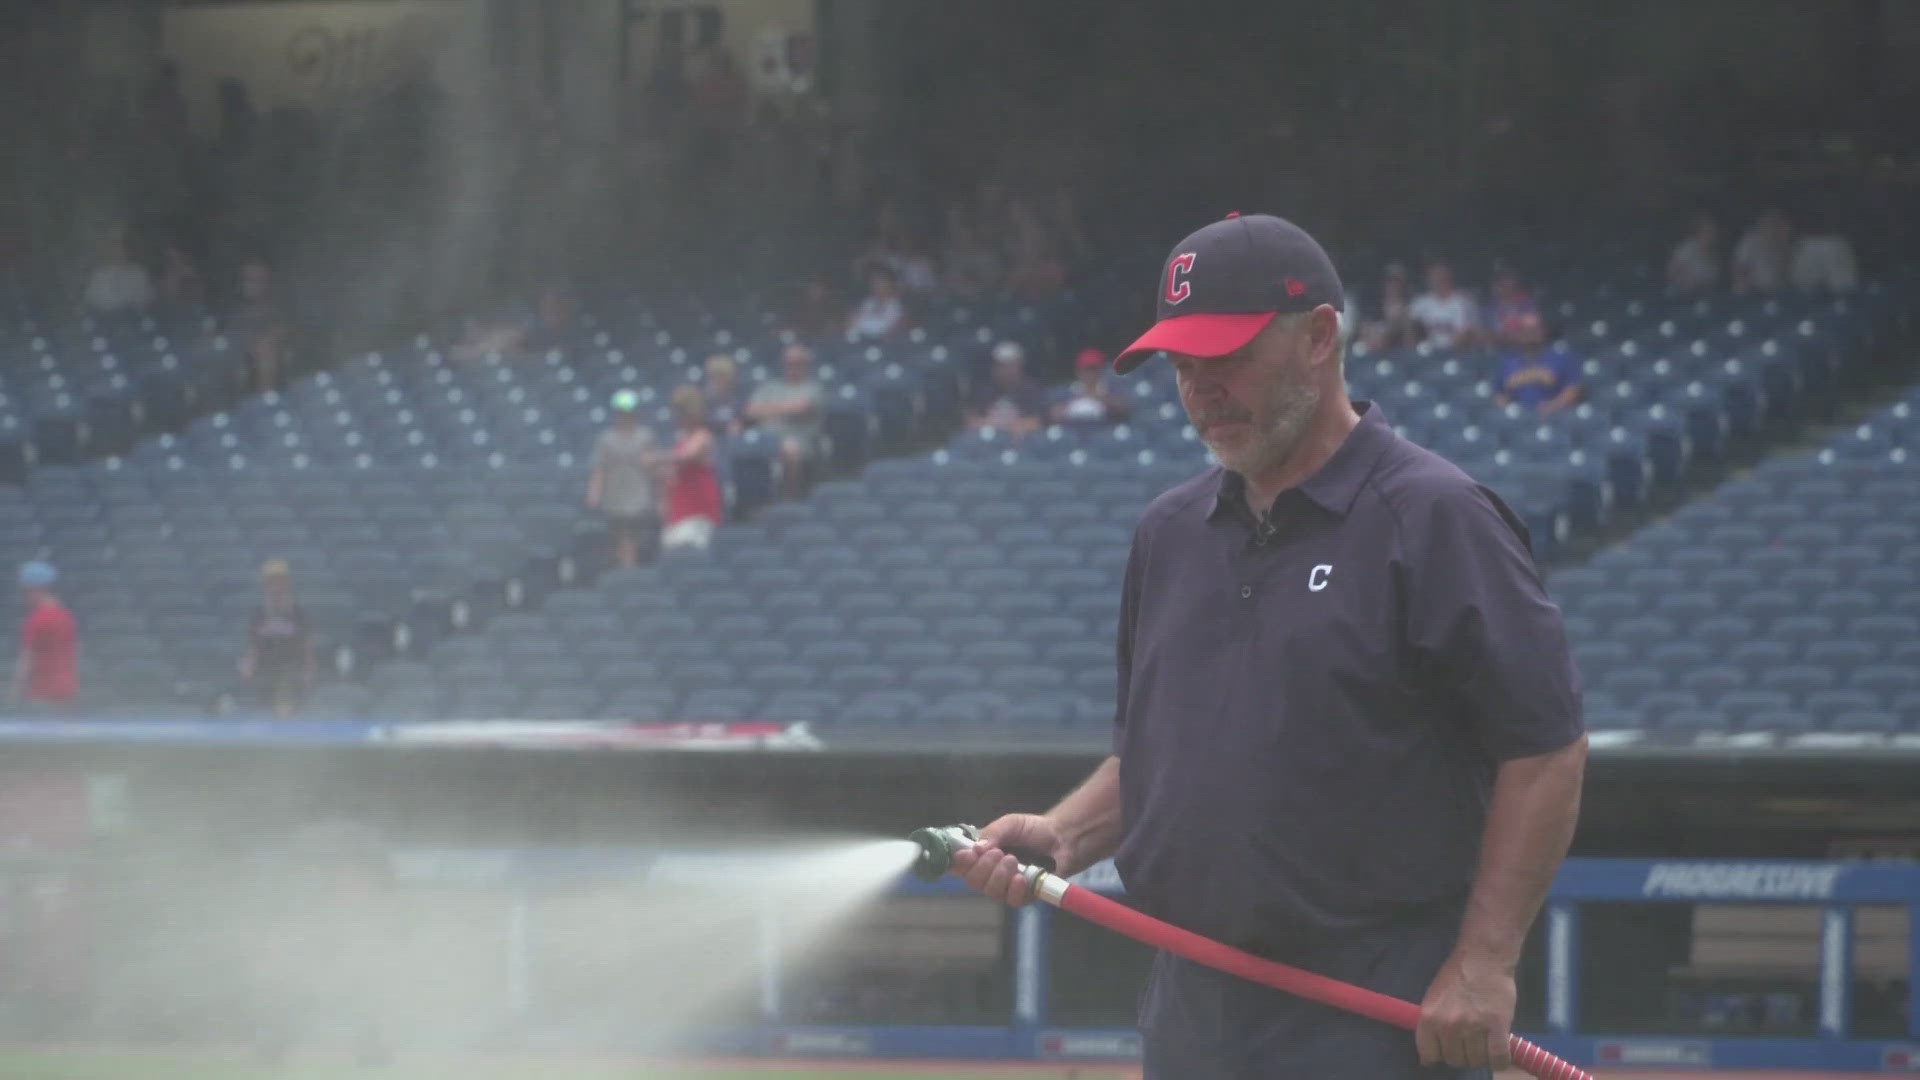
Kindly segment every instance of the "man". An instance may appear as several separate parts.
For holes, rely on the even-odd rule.
[[[1717,222],[1710,214],[1700,213],[1694,219],[1692,229],[1686,238],[1676,245],[1669,258],[1666,269],[1667,287],[1671,295],[1689,297],[1710,292],[1718,287],[1720,274],[1720,254]]]
[[[1024,349],[1016,342],[1009,340],[998,343],[993,350],[993,366],[990,380],[978,388],[965,416],[969,428],[975,430],[992,429],[1016,439],[1023,438],[1041,430],[1046,412],[1045,394],[1037,383],[1027,377],[1024,368]]]
[[[1416,297],[1410,307],[1411,318],[1424,334],[1424,339],[1441,348],[1468,347],[1477,343],[1480,334],[1478,309],[1472,297],[1457,288],[1451,266],[1443,260],[1435,260],[1429,265],[1426,276],[1428,291]]]
[[[269,559],[261,568],[262,601],[249,622],[247,648],[239,664],[242,677],[253,685],[277,718],[288,719],[299,711],[315,678],[316,656],[308,620],[301,608],[295,603],[291,589],[290,567],[285,559]]]
[[[1081,351],[1075,361],[1076,377],[1052,408],[1050,416],[1054,423],[1089,428],[1124,422],[1131,415],[1131,404],[1124,393],[1115,388],[1105,373],[1106,359],[1098,349],[1088,348]]]
[[[736,361],[730,353],[716,352],[708,357],[704,363],[704,379],[703,392],[707,402],[709,418],[717,434],[731,438],[739,435],[743,428],[746,409],[746,399],[738,382]]]
[[[1522,317],[1538,315],[1538,308],[1531,294],[1521,283],[1517,272],[1509,266],[1501,265],[1496,267],[1490,283],[1491,302],[1488,307],[1487,323],[1499,343],[1505,345],[1513,344],[1508,332]]]
[[[1548,349],[1544,320],[1535,312],[1512,318],[1503,328],[1503,336],[1513,344],[1515,350],[1503,360],[1496,401],[1503,406],[1513,402],[1534,410],[1543,418],[1576,404],[1582,395],[1579,360],[1564,351]]]
[[[850,312],[847,319],[846,332],[849,337],[867,340],[891,338],[907,330],[912,322],[909,311],[901,297],[897,276],[890,268],[875,265],[867,274],[868,292]]]
[[[70,708],[77,693],[77,625],[71,613],[52,591],[57,578],[56,569],[46,562],[36,561],[25,564],[18,575],[27,610],[9,700],[32,711],[65,711]]]
[[[147,271],[131,254],[131,244],[126,234],[116,233],[104,243],[102,261],[91,270],[85,290],[84,299],[86,309],[95,314],[111,316],[138,312],[148,307],[154,299],[152,283]]]
[[[596,440],[586,497],[587,508],[605,514],[613,541],[615,562],[619,567],[631,569],[639,564],[643,539],[657,536],[658,501],[654,480],[655,436],[638,421],[639,397],[633,390],[617,390],[610,402],[614,422]]]
[[[818,455],[824,428],[825,390],[814,376],[814,359],[811,350],[801,344],[786,346],[782,359],[782,378],[764,383],[755,390],[747,406],[746,417],[778,441],[785,495],[791,499],[799,498],[804,492],[811,463]]]
[[[1520,947],[1573,833],[1585,751],[1575,678],[1558,612],[1544,597],[1522,526],[1498,498],[1437,456],[1396,436],[1377,405],[1346,398],[1340,342],[1341,282],[1324,252],[1303,230],[1278,218],[1229,216],[1174,246],[1160,276],[1159,321],[1115,362],[1123,374],[1154,350],[1168,353],[1188,415],[1222,465],[1156,498],[1135,532],[1121,604],[1114,756],[1047,815],[1013,814],[994,822],[955,866],[976,889],[1018,905],[1031,897],[1008,850],[1047,854],[1069,876],[1112,853],[1132,903],[1157,916],[1237,947],[1423,1004],[1417,1036],[1272,991],[1162,953],[1141,1011],[1147,1080],[1232,1080],[1273,1077],[1351,1080],[1482,1077],[1505,1064]]]
[[[1763,213],[1735,246],[1731,259],[1731,278],[1733,291],[1738,294],[1779,292],[1787,283],[1793,250],[1793,230],[1791,221],[1782,210],[1772,209]]]
[[[275,284],[273,271],[264,260],[256,258],[245,261],[239,272],[239,301],[230,315],[228,329],[238,342],[248,366],[247,375],[256,389],[264,391],[276,388],[283,373],[283,362],[288,349],[289,327],[288,318]]]

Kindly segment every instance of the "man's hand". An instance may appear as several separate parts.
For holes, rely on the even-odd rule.
[[[972,887],[990,898],[1015,907],[1023,906],[1033,898],[1026,878],[1020,874],[1020,861],[1003,849],[1011,848],[1029,855],[1048,855],[1054,860],[1057,870],[1064,874],[1072,873],[1070,854],[1053,821],[1045,815],[1013,814],[1001,817],[982,829],[982,839],[971,848],[954,852],[952,870]]]
[[[1454,954],[1440,969],[1424,998],[1415,1038],[1423,1066],[1447,1065],[1458,1068],[1490,1067],[1496,1071],[1510,1066],[1509,1035],[1516,1002],[1515,980],[1511,968],[1494,961]]]

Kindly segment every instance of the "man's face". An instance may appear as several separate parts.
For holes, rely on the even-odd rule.
[[[805,349],[789,348],[783,355],[783,371],[786,380],[790,382],[806,382],[812,378],[812,357]]]
[[[1426,276],[1429,290],[1438,295],[1444,296],[1450,294],[1454,287],[1453,275],[1450,267],[1444,264],[1436,264],[1428,269]]]
[[[896,292],[896,285],[891,275],[877,274],[871,277],[869,285],[871,294],[875,297],[883,300],[892,298]]]
[[[1281,465],[1293,450],[1322,398],[1316,371],[1308,365],[1309,319],[1293,319],[1279,317],[1239,351],[1215,358],[1173,355],[1182,403],[1201,438],[1228,469],[1249,476],[1262,475]]]
[[[994,367],[994,378],[997,384],[1004,388],[1010,388],[1019,384],[1022,380],[1024,365],[1020,358],[1008,356],[996,360]]]
[[[1546,341],[1546,334],[1544,324],[1539,318],[1529,317],[1517,320],[1513,332],[1513,338],[1520,347],[1530,352],[1536,351],[1543,347]]]

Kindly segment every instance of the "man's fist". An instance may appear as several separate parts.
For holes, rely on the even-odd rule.
[[[1020,861],[1008,849],[1018,851],[1029,857],[1046,855],[1052,859],[1058,872],[1064,875],[1078,870],[1072,866],[1066,846],[1049,817],[1032,814],[1012,814],[999,818],[982,829],[982,838],[972,848],[956,851],[953,857],[953,872],[970,886],[992,899],[1017,907],[1022,906],[1033,898],[1027,880],[1020,874]]]
[[[1422,1003],[1416,1038],[1422,1064],[1432,1066],[1443,1064],[1459,1068],[1491,1067],[1496,1072],[1510,1065],[1509,1036],[1516,1000],[1515,979],[1510,967],[1455,954],[1439,970]]]

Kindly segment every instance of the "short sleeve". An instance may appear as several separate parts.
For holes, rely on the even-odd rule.
[[[1555,356],[1555,365],[1559,376],[1558,389],[1562,390],[1580,384],[1582,376],[1581,363],[1576,357],[1567,353],[1560,353]]]
[[[1522,362],[1516,357],[1509,356],[1502,361],[1499,376],[1500,380],[1499,384],[1502,391],[1511,395],[1515,388],[1513,384],[1515,378],[1522,366]]]
[[[1560,611],[1547,597],[1529,550],[1525,527],[1499,497],[1482,486],[1459,487],[1436,495],[1422,512],[1403,522],[1402,559],[1407,578],[1409,644],[1424,671],[1457,702],[1480,745],[1498,761],[1561,749],[1583,734],[1577,679]]]

